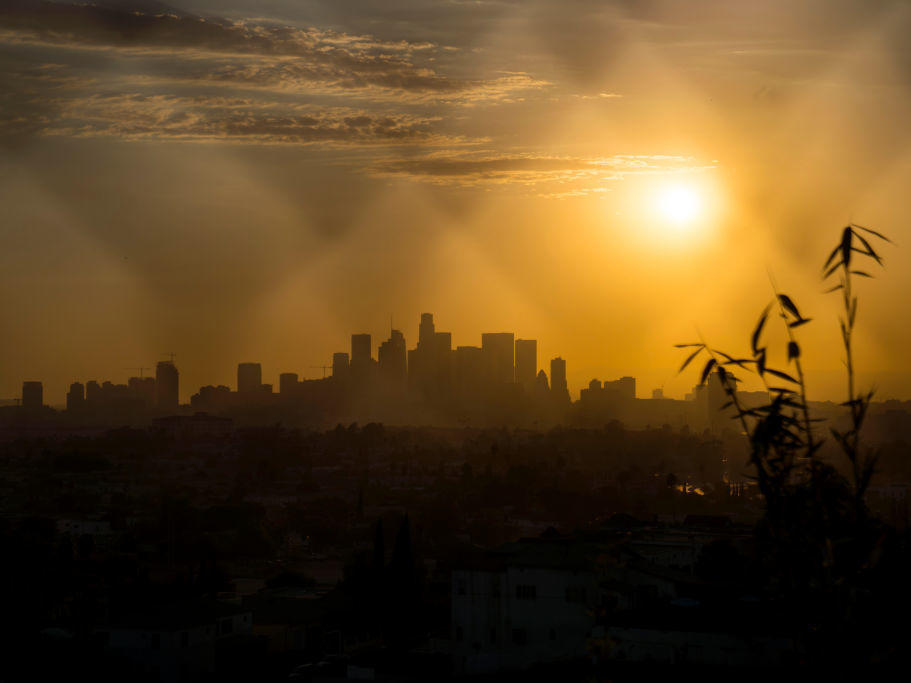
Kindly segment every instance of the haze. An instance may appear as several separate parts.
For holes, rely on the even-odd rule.
[[[877,385],[879,398],[911,398],[910,270],[911,100],[911,4],[885,1],[751,2],[732,0],[680,3],[669,1],[271,1],[98,3],[77,8],[18,0],[0,7],[0,398],[16,397],[24,380],[42,380],[48,404],[60,403],[70,381],[125,378],[175,352],[183,401],[202,384],[232,384],[238,361],[259,360],[270,383],[285,369],[315,378],[355,331],[387,337],[391,316],[413,346],[420,312],[431,311],[457,344],[478,344],[481,332],[506,330],[538,340],[539,360],[565,357],[573,396],[592,377],[636,376],[641,396],[662,385],[667,395],[683,396],[694,378],[675,376],[681,358],[671,346],[701,333],[720,347],[742,347],[770,294],[769,273],[815,322],[803,334],[813,398],[843,398],[836,299],[824,296],[819,269],[840,228],[850,220],[886,232],[896,241],[877,280],[863,283],[857,354],[863,383]]]

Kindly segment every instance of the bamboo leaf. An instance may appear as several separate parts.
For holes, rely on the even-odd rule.
[[[851,270],[850,273],[862,277],[873,278],[873,276],[867,272],[858,270]]]
[[[891,244],[894,244],[894,242],[883,234],[869,228],[856,224],[852,224],[854,227],[864,231],[877,237]]]
[[[708,377],[712,369],[716,364],[715,358],[710,358],[703,369],[700,381],[700,385],[705,384]]]
[[[788,344],[788,359],[789,361],[796,358],[799,358],[800,354],[800,348],[796,341],[790,341]]]
[[[775,370],[771,368],[766,368],[765,372],[790,382],[797,384],[800,384],[797,380],[788,374],[781,371]]]
[[[771,305],[770,303],[764,310],[761,315],[752,335],[751,344],[754,355],[758,355],[758,345],[761,333],[766,322]]]
[[[823,277],[824,280],[829,278],[833,274],[840,268],[843,266],[844,261],[839,261],[831,266],[824,274]]]
[[[882,266],[882,259],[876,252],[865,238],[859,234],[855,233],[855,234],[858,239],[864,246],[867,250],[867,252],[854,248],[854,250],[861,253],[865,253],[873,258]]]
[[[789,323],[789,328],[795,328],[805,324],[813,320],[809,318],[802,318],[800,319]]]
[[[686,359],[678,371],[678,374],[682,372],[691,362],[693,360],[703,351],[703,347],[699,347],[696,351],[692,352],[690,356]]]
[[[840,245],[837,245],[832,251],[826,261],[823,267],[824,271],[828,269],[838,254],[840,250]]]
[[[844,228],[840,245],[842,261],[846,267],[850,266],[852,250],[853,234],[853,229],[849,226]]]
[[[792,299],[788,295],[784,294],[778,294],[778,298],[781,303],[785,309],[789,311],[798,320],[802,318],[802,317]]]

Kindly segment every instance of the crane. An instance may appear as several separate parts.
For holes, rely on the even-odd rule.
[[[138,370],[139,372],[139,378],[143,378],[144,376],[144,371],[149,370],[151,370],[151,368],[145,367],[129,367],[123,369],[132,370]]]
[[[332,370],[332,366],[330,364],[329,366],[325,365],[320,365],[322,366],[309,366],[309,367],[323,370],[323,378],[327,377],[326,376],[326,372],[329,370]]]

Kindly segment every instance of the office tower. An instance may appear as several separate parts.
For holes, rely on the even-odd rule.
[[[85,388],[83,384],[79,382],[75,382],[70,385],[69,390],[66,396],[66,408],[68,412],[78,412],[85,406]]]
[[[21,404],[24,409],[30,412],[38,412],[43,406],[43,384],[39,381],[24,381],[22,388],[22,399]]]
[[[150,408],[154,406],[156,402],[156,380],[152,377],[131,377],[128,381],[128,391],[131,398],[139,402],[144,406]]]
[[[401,331],[392,329],[389,339],[380,344],[378,351],[378,368],[380,375],[390,382],[396,385],[404,384],[407,374],[406,358],[407,354],[405,338]]]
[[[537,373],[537,344],[536,340],[517,339],[515,342],[515,381],[524,389],[526,393],[531,393],[534,386]]]
[[[657,388],[652,390],[652,400],[660,400],[664,398],[663,388]]]
[[[101,388],[97,381],[91,380],[86,383],[85,392],[86,405],[97,405],[101,399]]]
[[[239,363],[237,369],[237,390],[239,394],[250,395],[254,395],[260,393],[262,382],[262,371],[260,363],[248,362],[243,363]]]
[[[281,396],[286,398],[295,394],[297,389],[299,379],[297,373],[286,372],[279,375],[279,392]]]
[[[439,395],[447,395],[451,392],[452,382],[452,345],[450,332],[434,332],[433,343],[431,358],[431,382],[435,392]]]
[[[373,363],[372,354],[372,342],[370,334],[363,333],[351,335],[351,347],[350,370],[352,378],[356,381],[364,381],[370,376]]]
[[[550,377],[551,385],[551,392],[554,397],[561,401],[569,400],[569,395],[566,377],[566,362],[560,356],[551,360],[551,373]]]
[[[422,313],[419,328],[418,349],[423,345],[429,345],[434,337],[435,331],[435,327],[432,313]]]
[[[605,391],[615,398],[626,400],[634,399],[636,394],[636,380],[632,377],[626,376],[617,380],[609,381],[605,381],[603,387]]]
[[[423,312],[419,328],[419,338],[416,348],[408,352],[408,376],[410,384],[421,392],[425,397],[437,400],[450,394],[452,386],[452,378],[453,372],[451,332],[436,332],[432,314]]]
[[[514,333],[483,333],[482,338],[482,351],[484,355],[488,379],[495,384],[506,384],[514,382]]]
[[[179,374],[175,364],[171,361],[161,361],[157,363],[155,380],[156,390],[156,405],[159,410],[177,410],[179,403]]]
[[[547,399],[550,393],[548,381],[548,377],[543,369],[537,373],[532,391],[536,399],[536,400],[543,401]]]
[[[485,375],[484,356],[481,347],[473,346],[458,346],[454,352],[454,376],[456,392],[463,399],[479,397],[483,389]]]
[[[332,378],[339,381],[347,379],[349,372],[349,357],[348,353],[342,352],[337,352],[333,354],[332,361]]]

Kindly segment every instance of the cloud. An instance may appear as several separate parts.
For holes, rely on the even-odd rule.
[[[61,4],[28,0],[15,0],[0,8],[0,42],[12,46],[35,46],[61,50],[114,51],[121,58],[172,58],[171,68],[163,64],[168,77],[175,80],[199,80],[236,86],[304,90],[316,84],[321,93],[336,91],[386,91],[402,96],[413,95],[425,99],[433,97],[454,101],[498,100],[517,90],[540,88],[548,84],[522,74],[509,74],[492,80],[455,78],[431,69],[432,55],[439,47],[430,42],[388,41],[326,29],[204,18],[169,10],[152,12],[94,5]]]
[[[631,175],[684,173],[705,170],[714,166],[699,163],[691,157],[664,155],[619,155],[587,158],[522,154],[507,154],[488,151],[468,151],[441,150],[436,153],[409,159],[389,159],[373,165],[367,172],[379,177],[403,177],[439,185],[474,187],[482,185],[512,185],[534,190],[539,196],[557,198],[584,196],[605,192],[604,185]],[[548,191],[539,188],[546,185],[557,188]]]
[[[113,137],[126,140],[156,139],[173,141],[246,143],[268,145],[341,144],[370,145],[454,145],[464,141],[454,136],[444,136],[432,130],[436,119],[406,114],[379,114],[348,108],[323,108],[238,98],[129,94],[125,95],[95,95],[71,99],[62,104],[54,121],[47,122],[41,133],[47,136],[91,137]]]

